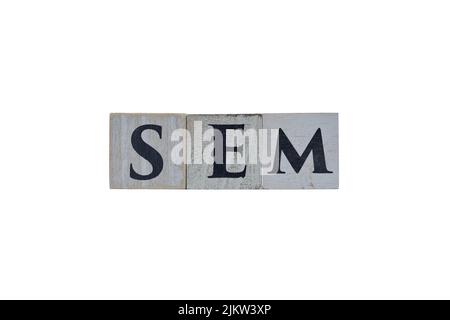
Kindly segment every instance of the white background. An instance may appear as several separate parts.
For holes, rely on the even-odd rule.
[[[205,1],[2,1],[0,5],[0,105],[1,109],[0,246],[0,298],[209,298],[260,299],[281,298],[450,298],[450,212],[449,208],[450,134],[450,5],[448,1]],[[340,112],[340,190],[284,191],[167,191],[108,190],[108,130],[109,112],[259,113],[270,112]]]

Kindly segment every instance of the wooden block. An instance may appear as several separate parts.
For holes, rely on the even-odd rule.
[[[262,184],[264,189],[328,189],[339,188],[338,136],[338,113],[324,113],[310,114],[263,114],[263,129],[275,129],[278,135],[277,144],[277,150],[274,154],[269,165],[262,163],[263,169]]]
[[[262,119],[261,115],[187,115],[187,128],[192,140],[192,150],[187,168],[187,189],[257,189],[261,188],[261,182],[260,167],[259,162],[249,163],[246,157],[250,148],[250,138],[243,138],[243,136],[252,132],[252,129],[257,135],[257,130],[262,128]],[[219,140],[221,130],[227,133],[225,140],[226,144],[225,158],[222,150],[218,145],[222,145]],[[235,158],[242,158],[245,162],[237,162]],[[205,155],[213,153],[209,161]],[[228,134],[237,136],[232,139]],[[221,163],[220,159],[227,160]],[[244,134],[239,138],[239,133]]]
[[[184,189],[186,185],[186,168],[185,163],[176,164],[171,159],[172,149],[181,143],[177,141],[171,142],[171,136],[174,130],[181,129],[185,132],[186,124],[186,115],[182,114],[110,114],[110,187],[114,189]],[[181,140],[182,148],[186,147],[184,136]]]

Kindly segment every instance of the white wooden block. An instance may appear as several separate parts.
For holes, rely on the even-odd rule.
[[[248,134],[252,129],[257,135],[257,130],[262,128],[262,119],[261,115],[187,115],[187,128],[192,140],[192,151],[190,157],[190,162],[187,168],[187,189],[257,189],[261,188],[261,183],[260,166],[258,162],[248,163],[247,155],[250,148],[250,142],[249,138],[239,138],[239,133]],[[205,155],[214,150],[214,156],[220,158],[224,155],[217,156],[217,129],[219,125],[226,126],[237,127],[226,130],[232,137],[233,132],[238,135],[234,140],[227,136],[226,141],[227,147],[225,169],[226,173],[222,172],[222,177],[218,169],[214,164],[217,158],[205,163]],[[244,163],[230,162],[237,157],[244,159]],[[215,141],[201,138],[205,135],[209,137],[214,136]],[[208,136],[208,132],[213,132],[216,127],[216,132],[212,135]],[[203,161],[200,165],[198,162],[199,159]],[[238,149],[233,151],[235,145]]]
[[[171,158],[172,149],[181,143],[177,141],[171,142],[171,135],[175,129],[186,129],[186,115],[182,114],[110,114],[110,187],[114,189],[184,189],[186,185],[186,168],[185,163],[175,164]],[[183,148],[185,142],[184,138],[180,139]]]
[[[339,182],[338,139],[338,113],[322,113],[310,114],[263,114],[263,128],[278,130],[277,150],[268,165],[263,162],[263,168],[262,184],[264,189],[331,189],[338,188]]]

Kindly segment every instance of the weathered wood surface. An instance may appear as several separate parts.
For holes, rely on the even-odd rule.
[[[298,114],[198,115],[172,114],[110,114],[110,187],[130,189],[306,189],[333,189],[339,187],[339,162],[338,113],[299,113]],[[218,127],[229,133],[245,133],[242,137],[231,136],[226,138],[225,156],[218,146],[217,138],[221,136]],[[226,164],[222,166],[222,176],[218,173],[218,159],[226,160]],[[254,129],[256,140],[252,140],[246,133]],[[177,158],[182,162],[174,162],[173,154],[179,154],[183,155]],[[244,159],[242,163],[231,163],[238,157]],[[209,163],[204,155],[208,153],[213,154]],[[173,139],[172,134],[177,130],[177,139]],[[150,177],[155,171],[159,174]],[[140,149],[135,142],[141,143]],[[266,140],[261,140],[264,135]]]
[[[301,155],[319,128],[321,132],[327,169],[333,173],[314,173],[313,153],[310,153],[299,173],[295,172],[285,155],[281,155],[280,169],[286,174],[264,174],[262,178],[262,184],[264,189],[333,189],[339,187],[338,124],[338,113],[306,113],[290,114],[263,114],[263,128],[268,129],[276,129],[281,128],[288,138],[297,152]],[[276,159],[268,166],[272,168]]]
[[[187,189],[259,189],[262,185],[260,165],[258,163],[254,164],[247,164],[246,167],[245,177],[241,178],[209,178],[213,173],[213,165],[205,163],[201,164],[190,163],[187,168]],[[262,128],[262,119],[261,115],[187,115],[187,129],[191,136],[194,137],[194,125],[195,121],[202,121],[202,133],[211,128],[211,124],[227,125],[244,124],[244,130],[251,129],[257,130]],[[245,165],[237,164],[227,165],[227,171],[232,172],[240,172],[244,169]],[[192,150],[191,157],[191,162],[194,162],[195,153],[200,150]],[[249,150],[248,139],[246,139],[244,149]],[[203,141],[203,150],[209,142]]]
[[[176,165],[170,160],[172,149],[179,142],[171,142],[171,133],[176,129],[185,129],[186,125],[186,114],[125,114],[117,113],[110,115],[110,187],[114,189],[184,189],[186,186],[186,166],[183,164]],[[152,164],[137,153],[133,148],[131,142],[131,136],[138,127],[149,124],[161,126],[161,138],[155,130],[146,130],[141,133],[142,140],[159,152],[163,160],[163,167],[161,172],[157,177],[147,180],[138,180],[130,178],[130,165],[132,165],[135,172],[142,175],[146,175],[151,173],[153,169]]]

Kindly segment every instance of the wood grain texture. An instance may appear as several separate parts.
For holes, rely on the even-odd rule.
[[[338,113],[300,113],[298,114],[263,114],[263,127],[266,129],[275,129],[282,128],[297,152],[301,155],[319,127],[321,129],[327,169],[333,172],[331,174],[313,173],[314,169],[313,158],[310,153],[299,173],[296,173],[284,155],[281,156],[280,167],[286,174],[274,174],[270,175],[264,174],[262,178],[263,189],[334,189],[339,187],[338,122]],[[273,167],[272,162],[269,167]]]
[[[117,113],[110,115],[110,188],[115,189],[182,189],[186,188],[186,168],[185,164],[176,165],[170,159],[172,149],[178,142],[171,142],[171,135],[174,129],[186,128],[186,114],[129,114]],[[160,138],[157,132],[151,130],[147,130],[142,133],[142,139],[160,153],[164,162],[163,168],[160,174],[155,178],[148,180],[135,180],[130,177],[130,163],[136,171],[143,175],[148,174],[153,171],[152,165],[145,159],[137,154],[131,144],[131,137],[134,130],[140,126],[150,124],[158,125],[162,127],[162,137]]]
[[[207,178],[213,174],[213,165],[204,163],[202,164],[196,164],[190,163],[187,169],[187,189],[259,189],[262,185],[259,163],[255,164],[247,164],[245,177],[241,178]],[[202,121],[202,131],[204,132],[211,128],[210,124],[244,124],[244,130],[251,129],[258,129],[262,128],[262,119],[261,115],[187,115],[187,128],[191,136],[194,137],[194,121]],[[231,172],[239,172],[243,170],[244,166],[239,164],[227,165],[227,170]],[[195,150],[191,153],[191,163],[193,161]],[[248,149],[248,143],[246,140],[246,149]],[[208,142],[203,142],[204,148]]]

